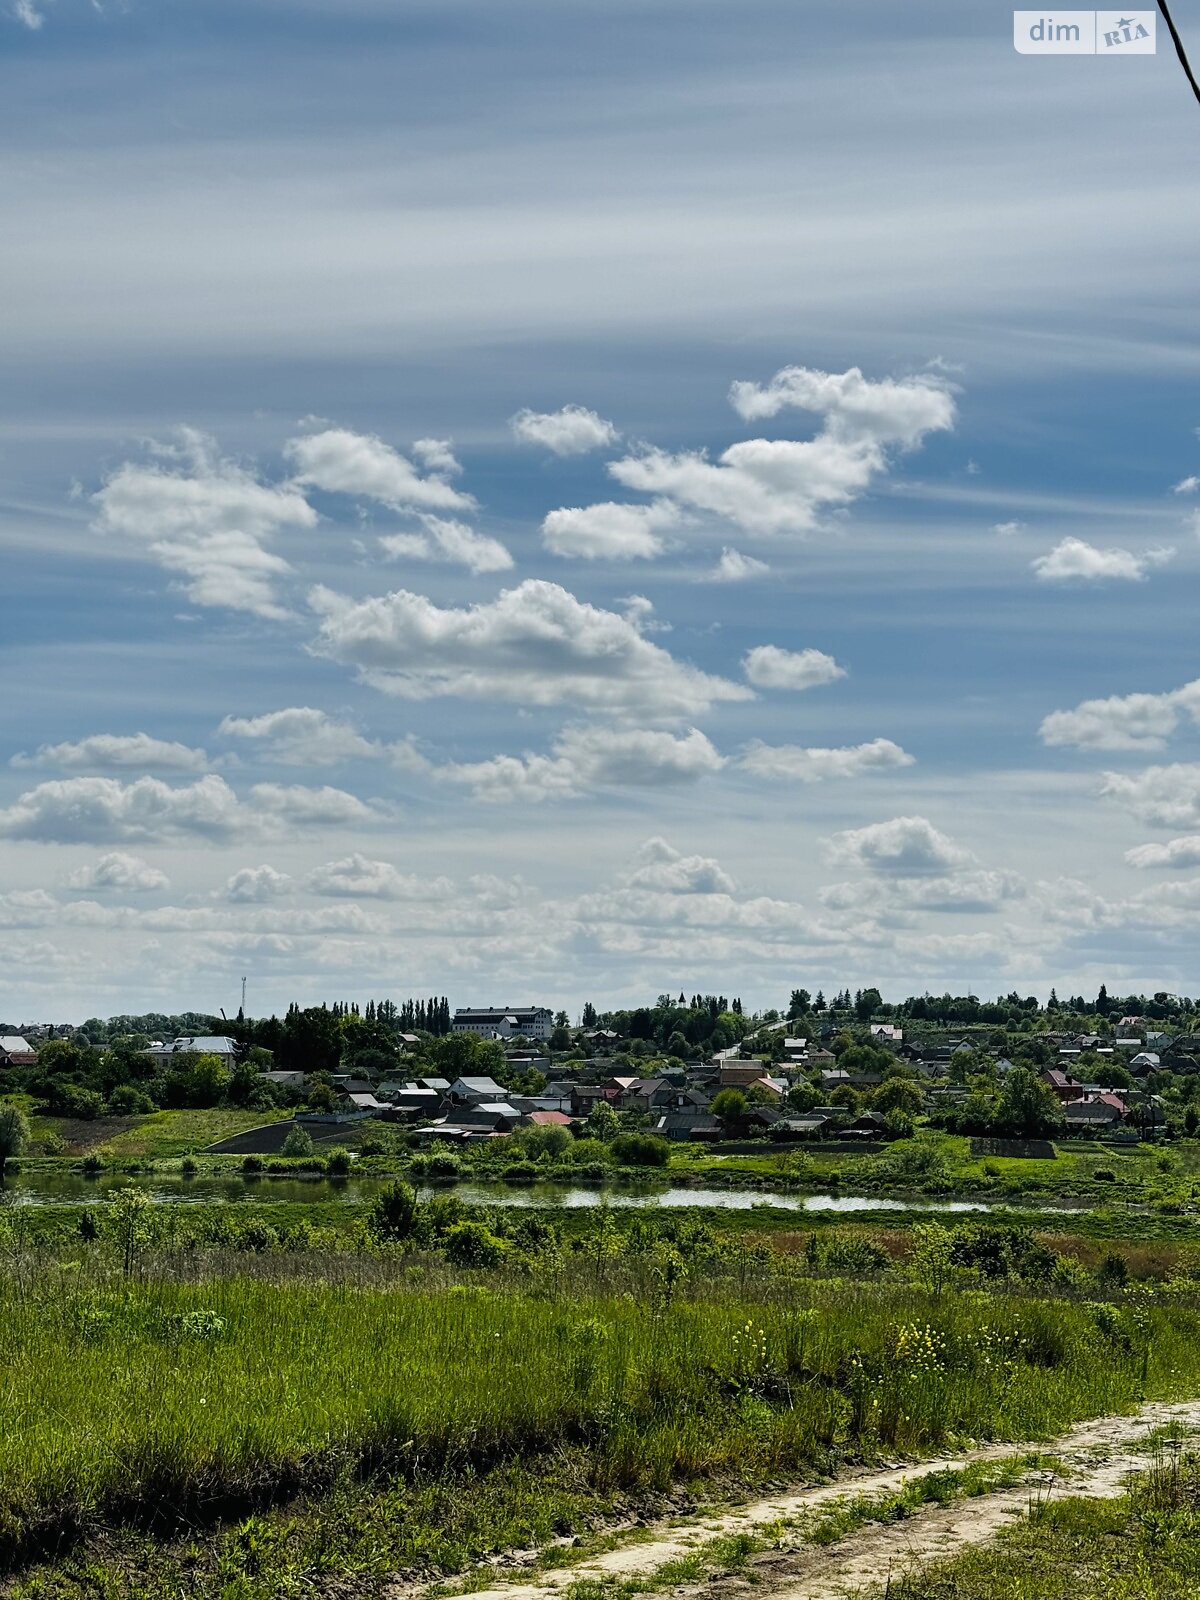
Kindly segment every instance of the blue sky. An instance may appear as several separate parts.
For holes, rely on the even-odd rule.
[[[0,0],[0,284],[7,382],[0,393],[0,528],[6,584],[0,733],[0,1014],[9,1020],[235,1003],[245,972],[254,1011],[323,998],[447,991],[455,1002],[629,1003],[682,987],[776,1005],[792,986],[1035,992],[1164,987],[1192,993],[1200,887],[1200,695],[1194,620],[1200,545],[1197,112],[1169,51],[1133,60],[1018,57],[1004,8],[694,1],[170,4]],[[1200,37],[1200,10],[1179,0],[1180,28]]]

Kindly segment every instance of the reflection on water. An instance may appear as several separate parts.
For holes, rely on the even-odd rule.
[[[106,1173],[92,1179],[77,1172],[54,1172],[15,1175],[7,1193],[7,1202],[19,1206],[90,1205],[129,1185],[145,1190],[155,1201],[184,1204],[235,1204],[247,1201],[360,1204],[373,1198],[389,1180],[372,1176],[333,1181],[326,1177],[248,1178],[239,1175],[191,1177],[155,1174],[131,1175]],[[517,1189],[500,1184],[460,1183],[451,1187],[420,1189],[423,1199],[435,1193],[453,1193],[466,1203],[497,1206],[574,1208],[599,1206],[655,1208],[674,1207],[744,1210],[761,1205],[787,1210],[853,1213],[873,1211],[985,1212],[992,1208],[981,1202],[928,1199],[899,1200],[839,1194],[799,1195],[756,1190],[679,1187],[636,1190],[542,1184]]]

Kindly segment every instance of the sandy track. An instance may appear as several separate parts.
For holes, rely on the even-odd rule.
[[[511,1579],[472,1591],[472,1600],[551,1600],[576,1581],[629,1579],[647,1576],[667,1564],[691,1554],[711,1538],[755,1532],[783,1519],[793,1520],[843,1498],[886,1495],[927,1475],[1012,1456],[1026,1447],[1052,1454],[1063,1464],[1050,1485],[1044,1472],[1019,1486],[941,1506],[933,1503],[901,1522],[866,1525],[837,1544],[823,1547],[803,1543],[799,1535],[791,1546],[786,1530],[777,1547],[749,1560],[743,1568],[686,1587],[688,1592],[708,1600],[738,1600],[750,1594],[774,1600],[838,1600],[859,1590],[881,1587],[891,1577],[968,1545],[988,1541],[1039,1494],[1119,1495],[1128,1473],[1146,1468],[1150,1459],[1140,1448],[1151,1430],[1172,1423],[1185,1427],[1200,1427],[1200,1402],[1151,1403],[1132,1415],[1092,1419],[1055,1440],[1029,1446],[1012,1443],[986,1446],[963,1454],[786,1491],[728,1512],[660,1524],[614,1549],[536,1574],[515,1564]],[[421,1591],[419,1586],[395,1585],[388,1600],[405,1600]]]

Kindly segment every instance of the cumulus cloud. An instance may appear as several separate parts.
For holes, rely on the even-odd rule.
[[[0,811],[0,837],[61,842],[135,840],[185,836],[219,839],[230,836],[244,821],[243,812],[232,789],[220,777],[209,775],[190,785],[174,787],[149,776],[128,784],[106,777],[80,777],[46,782],[20,796],[13,805]]]
[[[1002,537],[1012,536],[1021,531],[1025,525],[1015,520],[1010,520],[997,523],[992,526],[992,531]]]
[[[891,740],[880,738],[856,746],[836,748],[804,747],[793,745],[770,746],[756,739],[747,746],[739,761],[741,767],[757,776],[811,783],[858,776],[866,772],[912,766],[915,758]]]
[[[258,866],[242,868],[230,876],[225,885],[225,898],[231,902],[243,904],[263,903],[289,893],[292,887],[292,879],[268,864]]]
[[[881,876],[920,877],[944,875],[975,864],[972,854],[936,828],[923,816],[905,816],[836,834],[827,844],[826,855],[831,864],[853,866]]]
[[[1189,495],[1200,491],[1200,476],[1190,475],[1182,480],[1173,487],[1173,493],[1180,495]]]
[[[330,492],[369,497],[394,509],[441,511],[474,509],[475,500],[446,481],[446,467],[423,476],[409,460],[376,436],[358,434],[346,429],[334,428],[294,438],[285,445],[285,455],[294,463],[296,482]],[[438,445],[438,454],[449,455],[443,441],[422,441],[428,463],[431,445]],[[459,470],[451,456],[451,471]]]
[[[73,742],[40,746],[33,754],[20,753],[12,757],[10,765],[19,768],[53,767],[63,770],[110,770],[145,769],[201,771],[208,767],[209,759],[204,749],[195,749],[180,743],[161,740],[140,732],[133,735],[98,734]]]
[[[344,858],[329,862],[310,873],[305,882],[312,893],[325,896],[398,900],[422,899],[448,891],[452,886],[444,879],[435,880],[399,872],[394,865],[385,861],[370,859],[356,852]]]
[[[1174,555],[1174,549],[1159,548],[1137,554],[1119,547],[1101,549],[1077,538],[1069,537],[1060,542],[1051,552],[1035,559],[1031,564],[1038,578],[1043,581],[1102,580],[1144,581],[1150,569],[1169,561]]]
[[[495,802],[533,801],[574,798],[587,792],[606,789],[651,788],[691,783],[720,770],[726,763],[704,734],[694,728],[680,738],[664,731],[583,726],[566,729],[556,738],[550,755],[499,756],[482,762],[451,765],[433,769],[436,778],[470,787],[478,799]]]
[[[751,691],[679,661],[644,636],[630,619],[582,602],[560,586],[541,580],[527,580],[494,600],[462,609],[439,607],[426,597],[403,590],[357,602],[323,587],[312,590],[308,601],[321,620],[313,652],[357,669],[363,679],[382,691],[412,700],[449,696],[543,706],[568,703],[619,716],[675,720],[697,715],[716,702],[752,699]]]
[[[733,895],[736,891],[736,884],[716,859],[694,855],[684,855],[660,836],[645,842],[638,854],[639,865],[628,879],[629,887],[653,890],[657,893]]]
[[[150,892],[169,888],[169,880],[166,874],[137,856],[122,852],[109,852],[97,860],[70,873],[65,881],[70,889],[94,891],[114,890],[126,892]]]
[[[1039,730],[1042,741],[1048,745],[1100,750],[1150,750],[1162,748],[1167,738],[1176,731],[1183,716],[1189,716],[1195,724],[1200,724],[1200,682],[1199,678],[1176,690],[1158,694],[1141,693],[1084,701],[1073,709],[1053,712],[1044,719]]]
[[[448,439],[424,438],[414,441],[412,448],[414,454],[427,471],[447,475],[456,475],[462,473],[462,467],[453,452],[453,441]]]
[[[389,560],[414,559],[431,562],[442,561],[464,567],[476,575],[510,569],[514,563],[510,552],[499,540],[478,533],[463,522],[424,513],[420,518],[425,532],[400,533],[382,536],[378,542]]]
[[[549,512],[542,523],[543,544],[553,553],[565,557],[588,559],[651,559],[661,554],[667,545],[662,533],[679,525],[683,518],[678,508],[668,501],[658,501],[646,506],[608,502],[573,508],[562,508]]]
[[[906,921],[913,912],[925,911],[939,913],[991,913],[1006,902],[1024,897],[1027,891],[1018,876],[1010,872],[979,869],[925,877],[899,876],[887,884],[885,900],[881,901],[881,888],[878,882],[871,881],[830,885],[818,892],[821,903],[831,910],[879,915],[889,920]]]
[[[708,575],[710,581],[723,583],[740,582],[761,576],[770,570],[768,564],[756,558],[745,554],[730,546],[725,546],[716,565]]]
[[[157,463],[124,463],[92,498],[99,511],[93,526],[99,532],[138,542],[168,571],[181,577],[186,594],[199,604],[246,611],[271,619],[288,615],[276,592],[277,582],[291,571],[289,563],[265,547],[284,528],[313,528],[318,517],[301,492],[293,485],[267,486],[240,465],[220,458],[214,439],[186,428],[177,447],[156,446]]]
[[[351,824],[375,820],[377,812],[353,794],[337,788],[325,786],[319,788],[264,783],[255,785],[250,789],[250,799],[261,812],[285,822],[300,826]]]
[[[823,427],[811,441],[754,439],[735,443],[712,462],[704,451],[666,452],[651,446],[609,464],[608,472],[627,488],[669,498],[682,505],[726,519],[747,531],[763,535],[804,534],[815,528],[821,510],[844,505],[861,495],[888,465],[890,448],[914,449],[928,432],[952,428],[955,414],[953,398],[944,384],[934,376],[872,383],[856,368],[841,374],[828,374],[803,368],[786,368],[765,386],[735,382],[730,396],[736,410],[749,421],[772,416],[786,406],[797,406],[823,416]]]
[[[1176,763],[1149,767],[1133,774],[1110,772],[1104,775],[1099,793],[1121,805],[1139,820],[1152,826],[1181,827],[1200,825],[1200,763]]]
[[[556,412],[541,413],[525,408],[509,419],[511,430],[518,443],[539,445],[562,457],[582,454],[614,444],[619,436],[612,423],[603,419],[595,412],[578,405],[566,405]]]
[[[809,648],[799,652],[787,651],[772,644],[752,648],[743,659],[743,669],[748,680],[758,688],[800,691],[835,681],[845,676],[845,670],[830,656],[818,650]]]
[[[1133,848],[1126,852],[1125,860],[1131,865],[1140,869],[1165,867],[1184,868],[1200,866],[1200,835],[1190,835],[1173,839],[1164,843],[1152,843]]]
[[[227,738],[259,744],[265,757],[285,765],[306,766],[330,766],[353,760],[377,758],[385,753],[379,742],[367,740],[348,723],[336,720],[323,711],[309,707],[292,707],[250,718],[225,716],[217,732]]]
[[[800,409],[823,416],[827,430],[845,438],[898,444],[905,448],[916,448],[927,432],[950,428],[954,420],[954,400],[944,381],[932,374],[900,380],[869,381],[856,366],[839,375],[797,366],[783,368],[765,385],[736,380],[730,387],[730,403],[743,420],[754,421],[776,416],[784,408]]]

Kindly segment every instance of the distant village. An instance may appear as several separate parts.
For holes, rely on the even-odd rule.
[[[607,1121],[673,1142],[877,1142],[911,1134],[916,1119],[962,1132],[1098,1137],[1126,1143],[1159,1136],[1182,1115],[1195,1132],[1200,1074],[1200,1032],[1169,1028],[1136,1013],[1106,1018],[1099,1032],[1045,1029],[1029,1034],[872,1020],[835,1011],[796,1018],[745,1019],[743,1038],[687,1061],[635,1038],[603,1019],[572,1028],[562,1014],[538,1005],[456,1009],[430,1002],[444,1032],[438,1038],[391,1023],[389,1051],[364,1049],[330,1066],[276,1065],[270,1052],[228,1032],[136,1040],[137,1073],[159,1081],[201,1060],[231,1084],[236,1077],[323,1139],[360,1122],[400,1123],[418,1144],[465,1144],[508,1137],[520,1128],[559,1126],[581,1137]],[[63,1055],[77,1029],[36,1023],[0,1037],[0,1068],[31,1068]],[[1007,1130],[996,1123],[1006,1081],[1014,1072],[1037,1080],[1042,1111]],[[242,1134],[230,1150],[258,1148]]]

